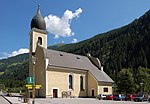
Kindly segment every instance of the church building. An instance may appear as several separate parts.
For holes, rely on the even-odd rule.
[[[29,65],[30,71],[30,76],[34,76],[36,85],[42,85],[41,89],[36,89],[36,96],[41,97],[45,97],[50,96],[54,98],[63,97],[95,97],[99,94],[112,94],[112,88],[114,81],[104,72],[99,59],[92,57],[89,53],[87,56],[83,56],[64,52],[48,49],[47,48],[47,36],[46,25],[44,20],[40,12],[40,6],[38,6],[38,9],[36,14],[32,19],[31,23],[30,38],[30,61]],[[33,58],[33,56],[36,60],[35,62]]]

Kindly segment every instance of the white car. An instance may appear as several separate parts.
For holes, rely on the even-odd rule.
[[[105,94],[99,94],[98,97],[99,100],[105,100],[107,95]]]

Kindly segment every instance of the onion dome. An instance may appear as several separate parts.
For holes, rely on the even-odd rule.
[[[38,9],[36,15],[32,18],[31,25],[31,29],[34,28],[41,29],[42,30],[46,30],[46,25],[44,20],[41,14],[40,9],[40,5],[38,5]]]

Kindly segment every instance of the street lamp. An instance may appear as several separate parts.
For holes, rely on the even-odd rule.
[[[112,94],[115,94],[116,92],[116,84],[114,82],[112,86],[113,90],[111,91],[113,91]]]
[[[4,90],[5,86],[4,84],[0,84],[0,91],[1,95],[3,90]]]
[[[32,93],[33,99],[32,104],[36,103],[35,102],[35,66],[36,60],[37,60],[35,56],[32,56],[32,60],[33,68],[33,77],[32,75],[33,79],[33,83],[32,86],[33,92]]]
[[[141,87],[141,92],[142,94],[142,89],[143,83],[142,82],[140,83]]]

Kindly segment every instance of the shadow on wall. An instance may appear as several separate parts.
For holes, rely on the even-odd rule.
[[[79,93],[79,97],[82,98],[89,97],[86,95],[86,91],[85,90],[81,90]]]
[[[62,98],[75,98],[76,97],[83,98],[87,97],[86,94],[85,90],[79,92],[79,96],[76,96],[72,94],[72,91],[63,91],[62,94]]]

